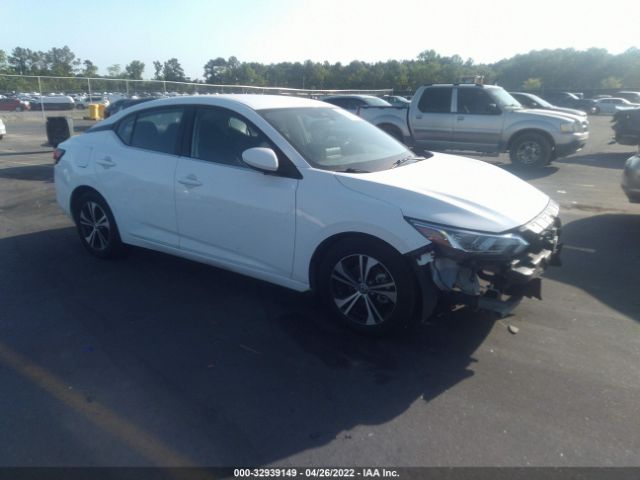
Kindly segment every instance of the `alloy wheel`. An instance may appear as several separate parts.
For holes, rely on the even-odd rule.
[[[102,207],[97,203],[93,201],[87,201],[80,210],[78,219],[83,239],[91,248],[97,251],[103,251],[109,246],[110,232],[111,226],[106,213]]]
[[[526,165],[530,165],[534,164],[538,162],[542,154],[541,147],[537,142],[531,141],[527,141],[522,143],[518,146],[517,153],[517,157],[522,164]]]
[[[397,285],[389,270],[378,260],[370,256],[362,254],[354,254],[342,258],[334,267],[331,274],[331,295],[339,311],[348,319],[358,324],[370,326],[384,323],[393,313],[396,307],[397,299]]]

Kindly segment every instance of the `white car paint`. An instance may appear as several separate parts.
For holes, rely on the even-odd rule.
[[[6,128],[4,123],[1,118],[0,121],[0,137],[6,135]]]
[[[524,224],[545,208],[550,198],[526,182],[499,168],[481,161],[447,154],[436,153],[432,158],[391,170],[361,175],[338,174],[337,179],[349,188],[384,200],[401,208],[404,216],[419,219],[427,219],[431,222],[444,225],[454,225],[459,228],[495,233],[503,232]]]
[[[175,155],[155,153],[125,145],[111,129],[72,137],[58,147],[66,152],[54,169],[57,201],[69,215],[72,192],[80,186],[91,186],[103,196],[113,211],[122,240],[126,243],[154,249],[218,266],[301,291],[310,288],[309,269],[313,254],[324,240],[341,233],[356,232],[372,235],[386,242],[403,255],[430,244],[404,217],[409,217],[454,227],[492,232],[501,232],[525,224],[539,214],[550,201],[547,196],[511,174],[480,161],[441,154],[420,162],[370,174],[341,173],[315,168],[255,110],[285,108],[337,108],[318,101],[269,95],[220,95],[164,99],[144,103],[118,113],[99,125],[112,125],[131,113],[163,105],[204,105],[224,107],[242,115],[252,122],[279,148],[284,152],[301,173],[302,179],[289,178]],[[354,116],[353,121],[364,121]]]

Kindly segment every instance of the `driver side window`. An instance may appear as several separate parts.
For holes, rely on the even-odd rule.
[[[488,115],[496,113],[495,106],[495,102],[483,89],[473,87],[471,88],[458,88],[458,102],[457,112],[464,114],[481,114]]]
[[[239,167],[249,168],[242,160],[242,153],[249,148],[258,147],[264,147],[273,148],[266,136],[247,120],[233,112],[222,108],[199,109],[196,113],[191,148],[191,157],[222,164]]]

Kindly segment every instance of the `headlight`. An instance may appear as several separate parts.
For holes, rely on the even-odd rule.
[[[578,124],[574,122],[570,122],[572,123],[561,123],[560,128],[561,132],[568,133],[572,133],[578,131],[577,128],[578,128]]]
[[[529,244],[521,237],[515,234],[490,234],[458,229],[430,224],[419,220],[411,219],[406,219],[412,226],[427,239],[441,246],[465,253],[472,254],[494,255],[496,256],[515,255],[523,251]]]

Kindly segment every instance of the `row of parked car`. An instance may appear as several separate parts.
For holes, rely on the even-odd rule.
[[[372,123],[402,142],[418,149],[445,150],[467,150],[488,153],[509,152],[512,162],[524,166],[544,166],[555,158],[572,153],[582,148],[588,137],[588,124],[586,108],[590,113],[613,113],[612,125],[615,142],[624,145],[640,145],[640,92],[619,92],[620,97],[603,97],[585,102],[572,93],[564,98],[575,100],[571,105],[577,108],[561,107],[533,94],[518,92],[507,92],[495,86],[457,85],[433,85],[420,88],[407,107],[402,103],[393,105],[377,97],[362,95],[327,96],[323,100],[351,111]],[[640,153],[628,159],[623,170],[622,187],[630,202],[640,202]]]
[[[614,96],[606,95],[600,95],[591,99],[585,99],[572,92],[549,92],[541,96],[530,93],[520,92],[509,92],[523,107],[559,111],[575,115],[598,114],[613,114],[620,109],[640,107],[640,92],[630,91],[619,91]],[[393,106],[403,108],[408,108],[411,102],[405,97],[394,95],[386,95],[382,98],[368,95],[333,95],[321,98],[321,99],[342,107],[355,113],[358,107],[369,106]],[[385,104],[380,102],[380,100],[388,102]]]

